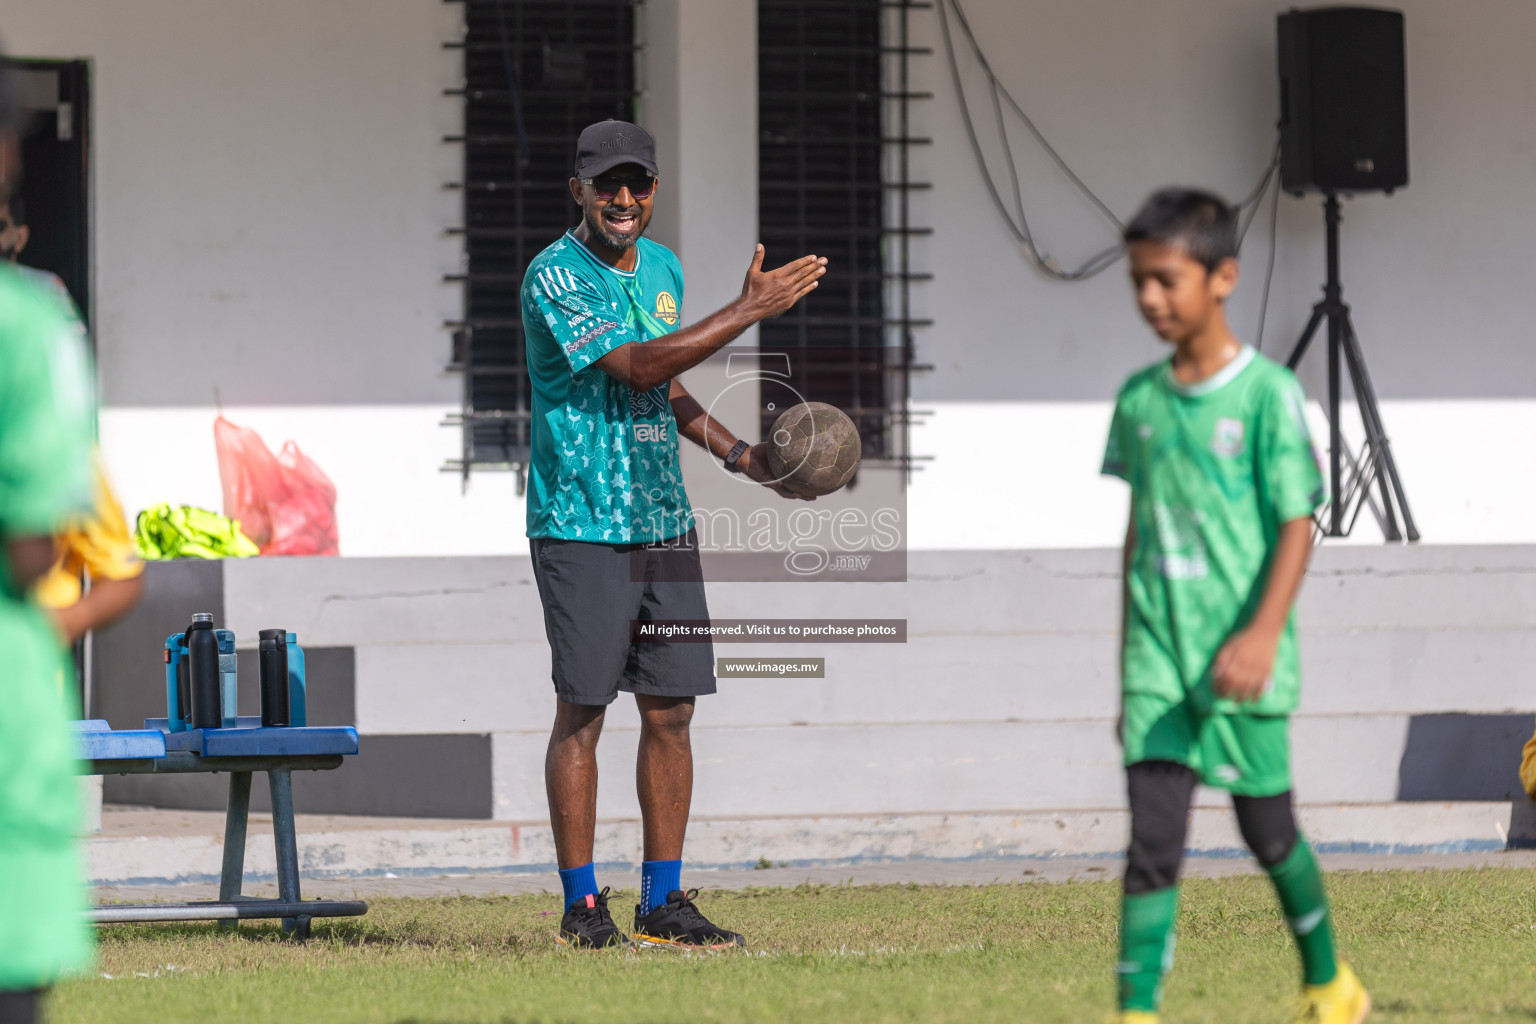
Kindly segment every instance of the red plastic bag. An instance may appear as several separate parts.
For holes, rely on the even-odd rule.
[[[275,457],[254,430],[235,425],[221,416],[215,421],[215,436],[223,495],[224,514],[240,523],[242,531],[256,543],[263,555],[338,555],[338,538],[335,514],[336,488],[323,471],[290,440]]]

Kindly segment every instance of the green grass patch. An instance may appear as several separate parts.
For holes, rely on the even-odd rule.
[[[1119,893],[1115,882],[957,886],[806,887],[705,892],[698,903],[709,917],[748,936],[750,949],[711,955],[658,950],[575,953],[556,947],[552,896],[374,900],[366,918],[316,923],[309,943],[288,941],[273,924],[246,924],[234,935],[208,924],[112,926],[100,930],[99,976],[61,985],[52,1001],[52,1024],[160,1024],[167,1021],[315,1021],[338,1024],[730,1021],[1100,1022],[1112,1008]],[[1342,947],[1376,997],[1375,1021],[1536,1021],[1536,884],[1526,870],[1341,873],[1329,879]],[[1283,1022],[1299,979],[1295,957],[1266,878],[1240,877],[1185,883],[1177,955],[1164,1014],[1169,1022]],[[625,926],[635,893],[615,894],[616,918]]]

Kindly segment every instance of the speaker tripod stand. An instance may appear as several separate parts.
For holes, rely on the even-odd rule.
[[[1323,299],[1314,306],[1307,325],[1286,363],[1294,372],[1323,323],[1327,321],[1328,411],[1330,434],[1330,498],[1325,526],[1325,535],[1339,538],[1350,534],[1362,508],[1370,504],[1381,523],[1386,540],[1393,541],[1420,540],[1381,418],[1378,403],[1351,320],[1349,305],[1344,302],[1339,267],[1340,204],[1336,193],[1328,192],[1325,199],[1327,274]],[[1342,369],[1347,369],[1367,439],[1358,458],[1344,450],[1340,421]],[[1379,490],[1379,505],[1371,490],[1373,485]],[[1400,513],[1404,529],[1397,524]]]

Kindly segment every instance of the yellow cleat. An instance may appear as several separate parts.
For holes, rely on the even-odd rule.
[[[1348,965],[1340,961],[1336,978],[1326,985],[1304,987],[1295,1024],[1362,1024],[1370,1014],[1371,1000],[1368,992]]]
[[[1158,1024],[1159,1016],[1155,1013],[1125,1009],[1111,1018],[1109,1024]]]

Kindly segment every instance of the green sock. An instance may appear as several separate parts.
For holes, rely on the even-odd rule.
[[[1329,907],[1319,866],[1311,848],[1304,838],[1299,837],[1291,853],[1279,864],[1268,869],[1289,927],[1293,934],[1302,960],[1304,982],[1309,985],[1322,985],[1331,982],[1337,974],[1337,959]]]
[[[1120,1009],[1158,1012],[1162,994],[1162,979],[1172,965],[1174,942],[1174,926],[1177,912],[1178,888],[1174,887],[1122,897],[1121,953],[1118,968]]]

